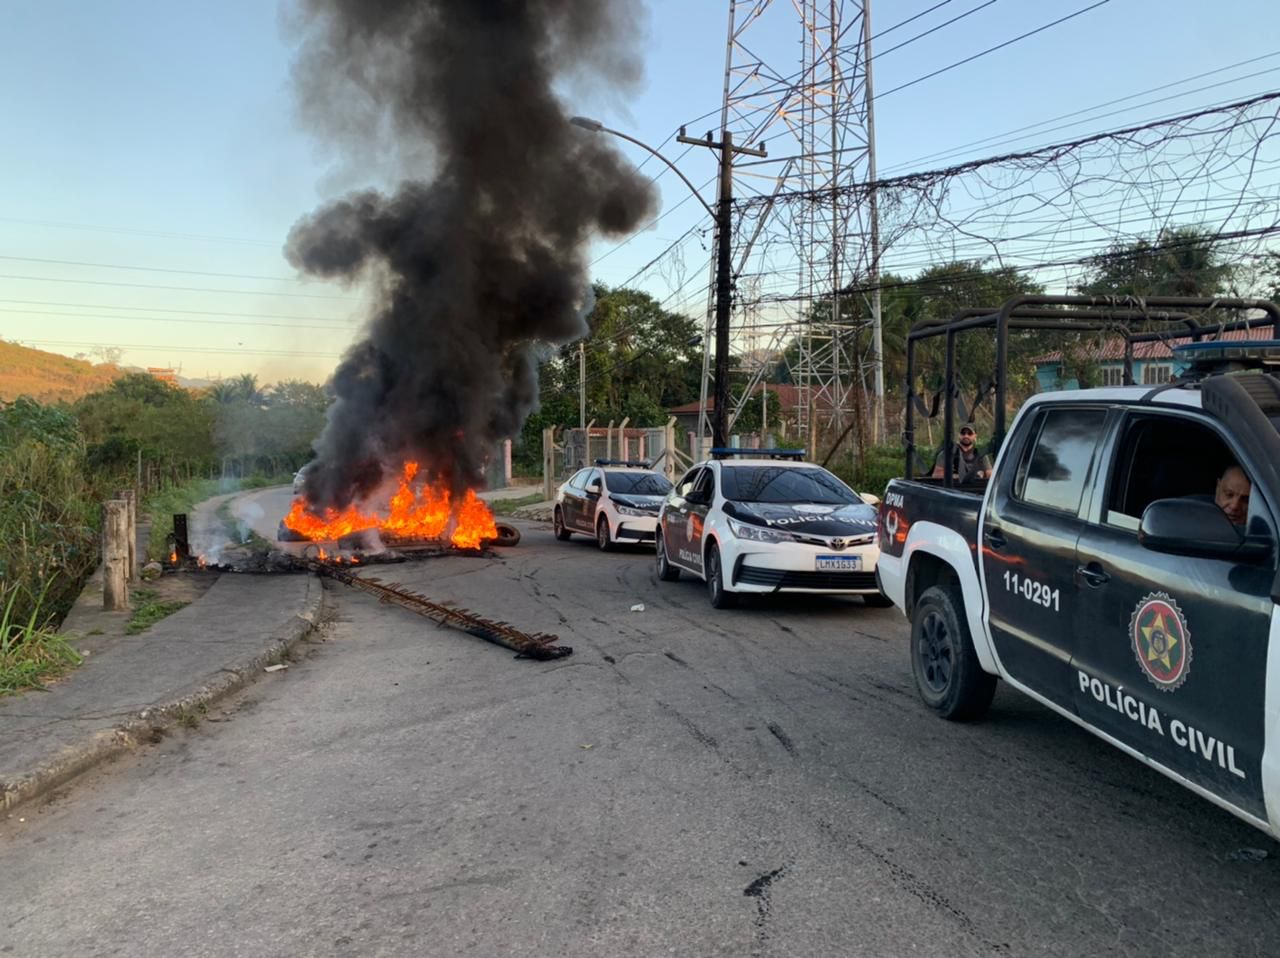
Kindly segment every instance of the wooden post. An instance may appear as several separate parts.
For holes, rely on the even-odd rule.
[[[138,577],[137,550],[136,501],[136,495],[134,489],[126,489],[117,490],[116,499],[125,501],[127,505],[127,530],[126,539],[127,557],[126,564],[128,581],[136,582]]]
[[[128,578],[128,502],[120,499],[106,501],[104,509],[103,539],[104,597],[103,608],[108,611],[124,611],[129,609]]]

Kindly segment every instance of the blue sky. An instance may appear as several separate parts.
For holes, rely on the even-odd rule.
[[[279,253],[290,224],[318,203],[350,188],[386,182],[378,170],[351,170],[296,124],[290,80],[292,46],[277,6],[265,0],[87,2],[83,0],[7,0],[0,42],[0,181],[6,186],[0,216],[0,336],[70,355],[123,345],[126,363],[180,366],[190,378],[255,372],[268,381],[296,375],[321,380],[359,329],[360,295],[295,277]],[[876,104],[880,171],[927,169],[924,158],[1075,110],[1280,51],[1273,1],[1247,0],[1141,2],[1113,0],[1094,11],[931,80],[883,97]],[[658,146],[681,124],[720,105],[728,5],[724,0],[651,0],[644,49],[646,81],[634,97],[599,96],[574,100],[569,106]],[[999,0],[947,28],[876,59],[875,87],[882,92],[1088,5],[1090,0]],[[1042,143],[1280,87],[1280,55],[1129,103],[1130,110],[1059,131],[1021,135],[1016,144]],[[688,201],[624,245],[597,243],[591,251],[596,279],[619,284],[704,216]],[[750,39],[772,66],[789,70],[797,57],[798,23],[789,14]],[[986,2],[954,0],[878,42],[880,50]],[[876,3],[874,33],[930,7],[936,0]],[[714,175],[711,151],[691,150],[678,163],[696,184]],[[685,186],[669,174],[658,179],[666,211],[686,198]],[[663,297],[672,279],[654,270],[642,282]],[[689,245],[685,270],[705,270],[702,248]],[[956,156],[980,156],[1006,148],[995,141],[970,147]],[[674,159],[684,150],[670,142],[663,150]],[[713,123],[701,120],[689,130],[700,134]],[[644,153],[618,142],[639,163]],[[1141,105],[1158,96],[1174,96],[1163,104]]]

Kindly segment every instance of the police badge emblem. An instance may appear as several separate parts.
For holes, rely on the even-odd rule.
[[[1167,593],[1153,592],[1144,597],[1136,606],[1129,624],[1130,641],[1136,658],[1144,674],[1160,691],[1173,692],[1186,681],[1192,658],[1192,648],[1187,620],[1177,604]]]

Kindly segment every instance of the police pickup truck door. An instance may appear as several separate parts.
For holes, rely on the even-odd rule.
[[[1248,562],[1162,553],[1143,547],[1137,539],[1141,514],[1152,500],[1193,495],[1207,499],[1225,462],[1240,461],[1211,423],[1187,411],[1168,414],[1134,413],[1125,423],[1112,458],[1108,484],[1096,495],[1092,518],[1078,542],[1079,603],[1075,605],[1074,707],[1083,720],[1242,810],[1265,819],[1260,764],[1264,744],[1265,676],[1273,604],[1270,594],[1276,559]],[[1250,508],[1250,532],[1274,537],[1274,519],[1256,486]]]
[[[1024,419],[1011,439],[1016,444],[1002,462],[984,514],[979,545],[986,594],[989,630],[1002,666],[1011,678],[1066,708],[1072,707],[1071,664],[1075,594],[1076,541],[1085,523],[1078,513],[1094,465],[1095,451],[1109,412],[1103,407],[1052,402]]]

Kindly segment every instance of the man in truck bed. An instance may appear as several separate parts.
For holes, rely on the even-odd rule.
[[[957,484],[962,485],[984,481],[989,477],[991,470],[990,458],[978,451],[976,431],[973,425],[966,423],[959,429],[959,440],[952,452],[952,474]],[[932,478],[943,478],[944,472],[943,462],[945,455],[945,448],[938,453],[932,474]]]
[[[922,701],[947,719],[977,718],[987,710],[998,678],[1272,835],[1280,835],[1280,380],[1280,307],[1245,300],[1246,324],[1262,309],[1278,340],[1250,344],[1205,342],[1174,349],[1196,372],[1173,384],[1064,391],[1034,396],[1021,407],[1006,437],[997,410],[995,466],[985,489],[960,488],[947,479],[893,479],[881,512],[879,577],[884,594],[911,619],[910,663]],[[1008,328],[1064,328],[1066,309],[1017,327],[1018,305],[998,313]],[[1087,303],[1090,329],[1114,328],[1115,318],[1090,300],[1063,297],[1052,304]],[[1207,491],[1221,492],[1230,484],[1229,517]],[[1184,311],[1172,309],[1170,321],[1197,327]],[[1241,301],[1205,301],[1202,308],[1218,310]],[[1135,322],[1148,323],[1153,301],[1146,301]],[[969,316],[964,330],[982,325]]]

